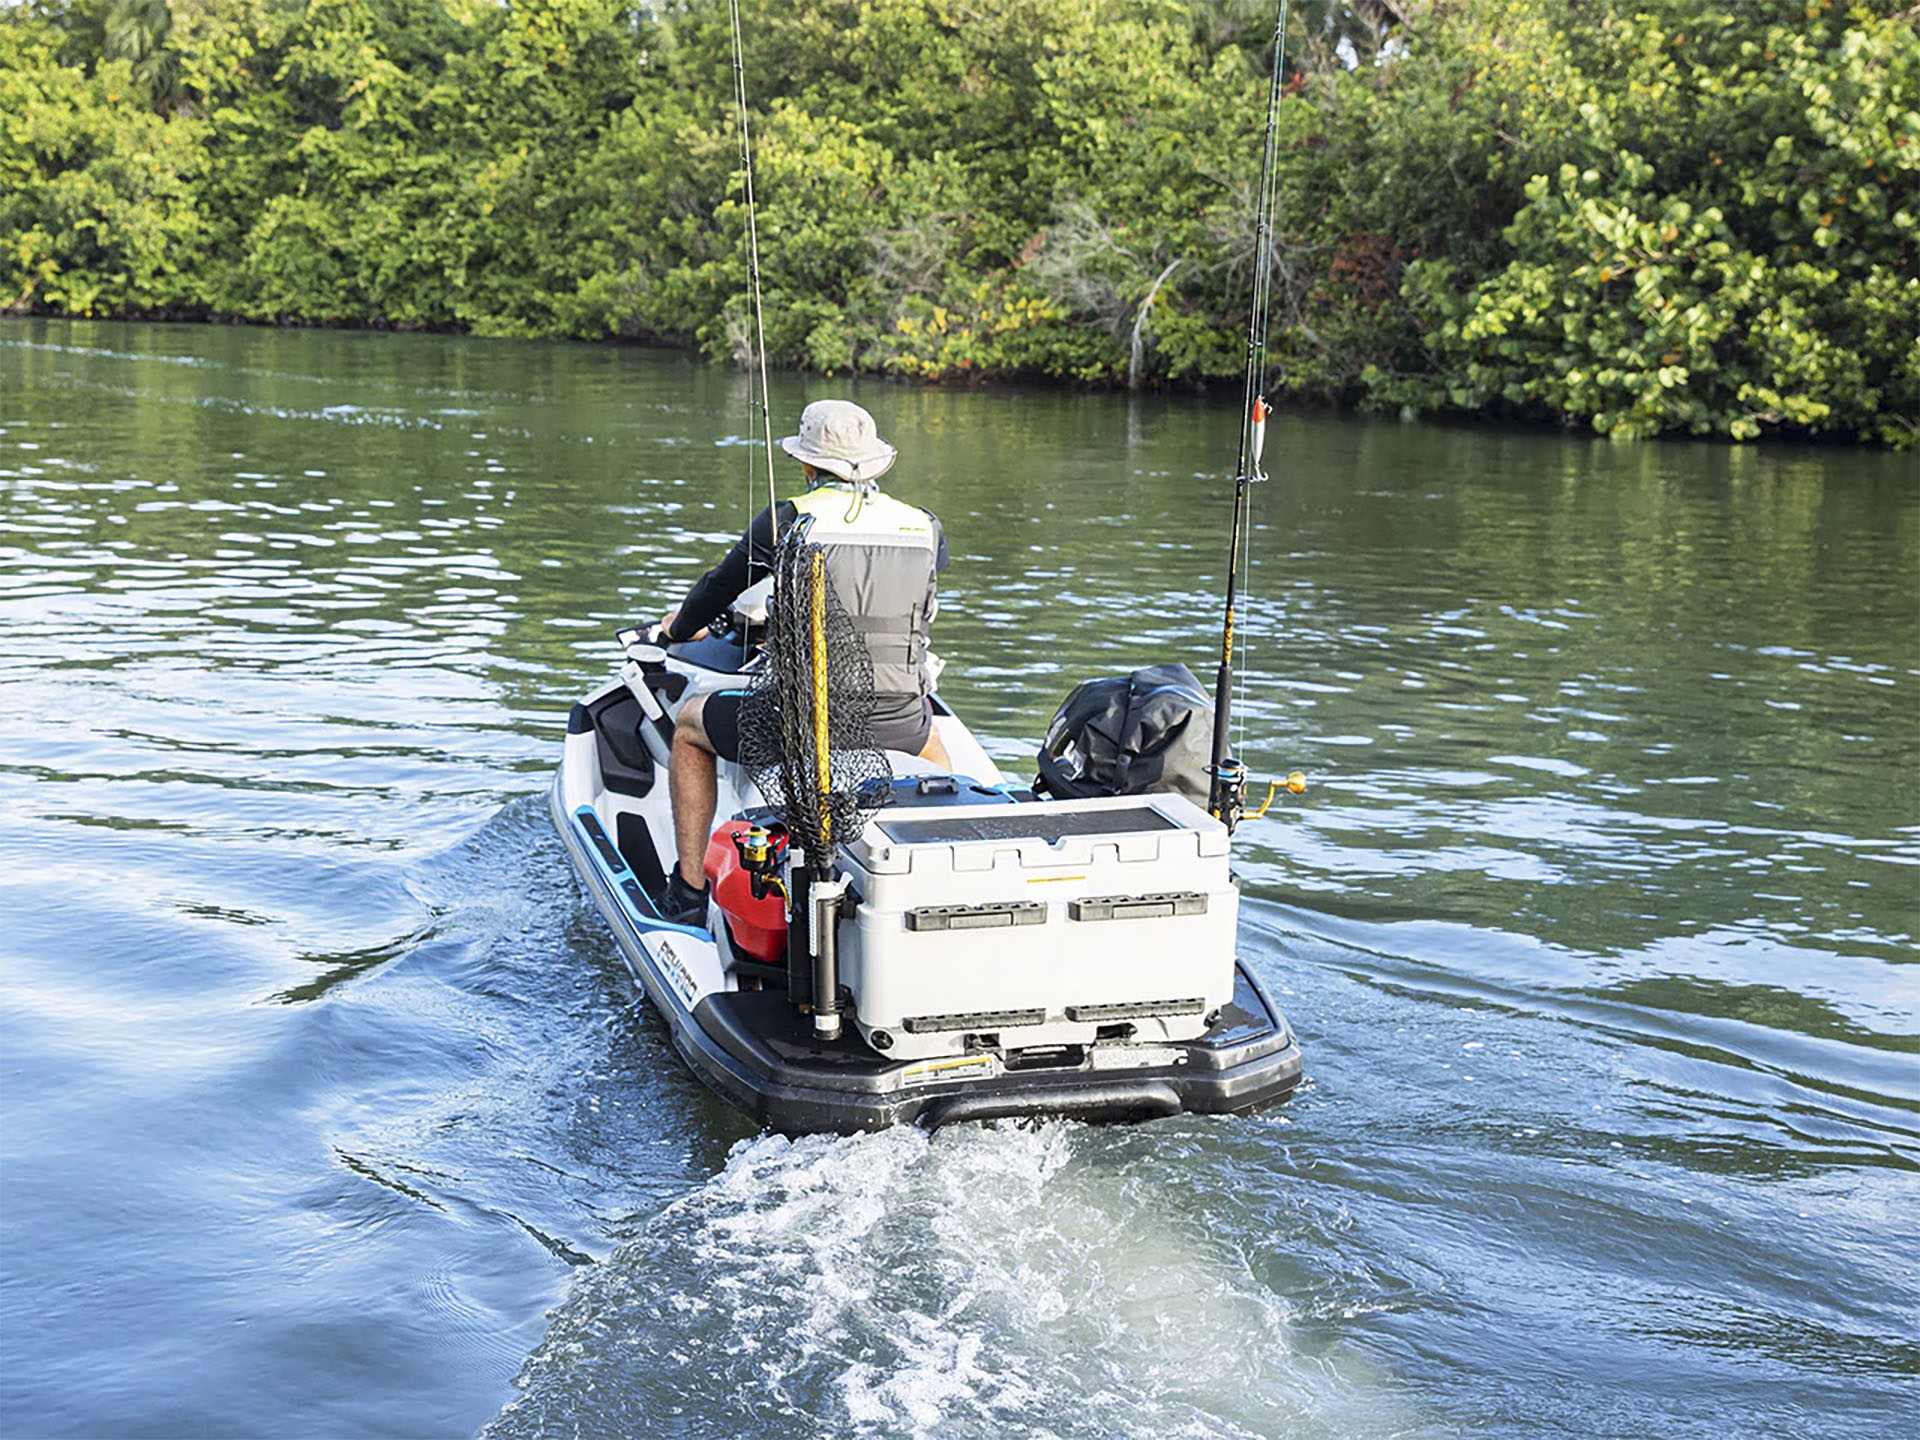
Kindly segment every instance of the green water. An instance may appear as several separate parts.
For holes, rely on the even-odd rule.
[[[0,321],[0,1427],[9,1435],[1609,1435],[1894,1434],[1920,1423],[1920,472],[1913,457],[1847,450],[1643,444],[1278,416],[1256,505],[1239,728],[1255,772],[1307,771],[1312,788],[1241,831],[1245,950],[1300,1030],[1310,1079],[1290,1106],[1253,1120],[978,1129],[797,1142],[760,1138],[687,1075],[569,873],[541,802],[569,702],[610,673],[614,625],[663,611],[745,523],[757,460],[739,378],[665,353],[414,337]],[[937,631],[947,697],[1013,771],[1076,679],[1166,660],[1212,664],[1234,423],[1231,401],[913,389],[777,376],[776,423],[830,393],[859,398],[903,451],[889,488],[940,513],[954,550]]]

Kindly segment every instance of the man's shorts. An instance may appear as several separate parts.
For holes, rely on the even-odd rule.
[[[932,709],[929,700],[919,696],[876,696],[875,743],[884,749],[918,755],[925,746],[931,733]],[[721,758],[739,760],[739,712],[749,692],[742,689],[724,689],[707,695],[700,720],[712,747]]]

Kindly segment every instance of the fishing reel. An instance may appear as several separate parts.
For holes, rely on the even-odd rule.
[[[1212,780],[1208,811],[1223,823],[1231,833],[1244,818],[1260,819],[1265,817],[1279,792],[1283,789],[1294,795],[1304,794],[1308,787],[1305,775],[1299,771],[1290,772],[1284,779],[1272,779],[1259,810],[1247,812],[1245,806],[1248,771],[1243,761],[1230,757],[1207,769]]]
[[[753,825],[733,833],[731,837],[742,868],[748,877],[750,893],[758,901],[773,896],[788,898],[788,887],[781,873],[787,846],[787,833],[783,830]]]

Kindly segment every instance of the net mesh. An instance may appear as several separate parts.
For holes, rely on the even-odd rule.
[[[790,527],[776,551],[766,650],[739,715],[741,759],[769,804],[779,810],[795,842],[803,847],[813,874],[829,875],[838,846],[857,837],[886,800],[893,774],[874,736],[874,684],[871,657],[831,584],[824,547],[804,542],[804,526]]]

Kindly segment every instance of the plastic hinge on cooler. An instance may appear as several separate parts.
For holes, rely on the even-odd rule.
[[[1208,912],[1208,896],[1202,892],[1170,892],[1135,896],[1090,897],[1069,901],[1069,918],[1076,921],[1102,921],[1201,915]]]
[[[905,913],[906,929],[917,932],[950,931],[1010,927],[1044,924],[1048,915],[1045,903],[1030,901],[1009,901],[964,905],[920,906]]]

